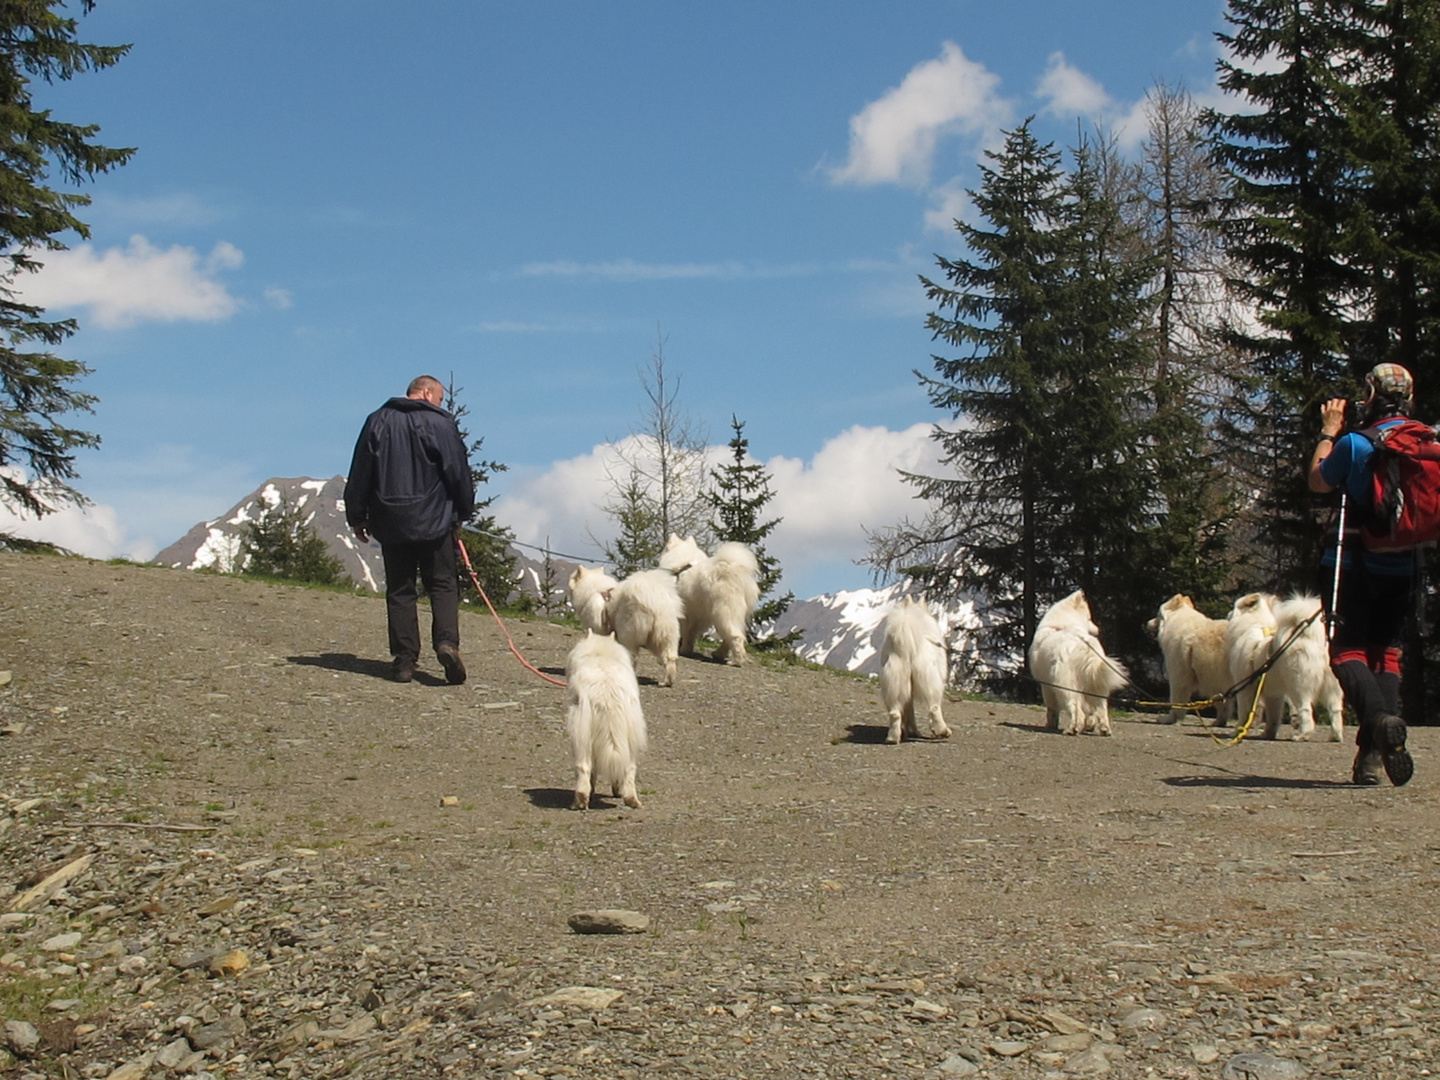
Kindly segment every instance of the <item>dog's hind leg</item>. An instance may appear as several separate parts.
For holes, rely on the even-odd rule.
[[[615,794],[622,799],[625,805],[634,808],[642,808],[642,804],[637,792],[636,781],[636,766],[632,763],[627,767],[624,778],[616,787]]]
[[[890,745],[899,744],[902,740],[904,729],[904,715],[902,709],[898,706],[888,709],[889,726],[885,742]]]
[[[1298,741],[1308,741],[1315,730],[1315,723],[1313,713],[1313,704],[1308,701],[1300,703],[1292,709],[1291,716],[1294,729],[1291,740]]]
[[[583,810],[588,810],[591,790],[591,766],[589,760],[577,761],[577,775],[574,794],[572,802],[572,809]]]

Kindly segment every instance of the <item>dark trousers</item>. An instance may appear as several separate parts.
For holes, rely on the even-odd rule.
[[[1356,740],[1362,749],[1368,748],[1370,728],[1384,715],[1399,715],[1400,647],[1412,595],[1413,579],[1409,576],[1384,575],[1370,572],[1359,558],[1342,572],[1335,631],[1331,643],[1332,664],[1348,704],[1355,711],[1359,729]]]
[[[381,545],[386,579],[386,601],[390,651],[396,659],[416,660],[420,654],[421,642],[417,610],[417,574],[430,599],[432,619],[431,632],[432,648],[447,643],[459,646],[459,590],[454,540],[450,533],[434,540]]]

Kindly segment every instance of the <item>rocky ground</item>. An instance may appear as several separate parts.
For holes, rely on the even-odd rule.
[[[966,700],[947,703],[952,739],[889,747],[872,683],[826,671],[757,663],[742,669],[683,659],[676,689],[657,687],[651,658],[639,665],[652,748],[641,769],[642,810],[605,798],[591,812],[571,812],[562,691],[519,665],[487,614],[463,615],[470,683],[448,688],[432,659],[413,685],[386,682],[382,604],[375,599],[153,568],[0,554],[0,762],[0,1074],[9,1077],[811,1077],[1411,1078],[1440,1064],[1436,730],[1412,732],[1418,776],[1406,789],[1349,787],[1350,746],[1253,740],[1222,747],[1197,723],[1170,727],[1122,714],[1112,739],[1048,734],[1038,709]],[[558,676],[576,631],[541,619],[511,624],[517,647],[542,670]],[[591,936],[570,929],[573,914],[620,908],[649,920],[642,933]]]

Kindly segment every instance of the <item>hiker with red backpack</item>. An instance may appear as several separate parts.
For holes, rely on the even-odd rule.
[[[1342,491],[1340,546],[1326,551],[1324,573],[1334,573],[1335,588],[1325,590],[1331,624],[1331,664],[1358,722],[1357,752],[1352,771],[1353,784],[1378,785],[1381,769],[1396,787],[1409,782],[1415,766],[1406,746],[1406,726],[1400,717],[1401,641],[1417,574],[1417,544],[1434,540],[1436,501],[1440,499],[1440,447],[1434,430],[1410,418],[1415,398],[1411,372],[1396,363],[1381,363],[1367,374],[1360,429],[1344,433],[1348,400],[1338,397],[1321,406],[1321,433],[1308,468],[1309,489],[1318,493]]]

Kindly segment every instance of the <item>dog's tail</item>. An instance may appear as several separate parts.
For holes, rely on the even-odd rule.
[[[1080,660],[1079,669],[1081,687],[1076,687],[1091,695],[1108,697],[1122,689],[1130,683],[1130,676],[1125,666],[1105,653],[1098,640],[1084,634],[1086,648]]]

